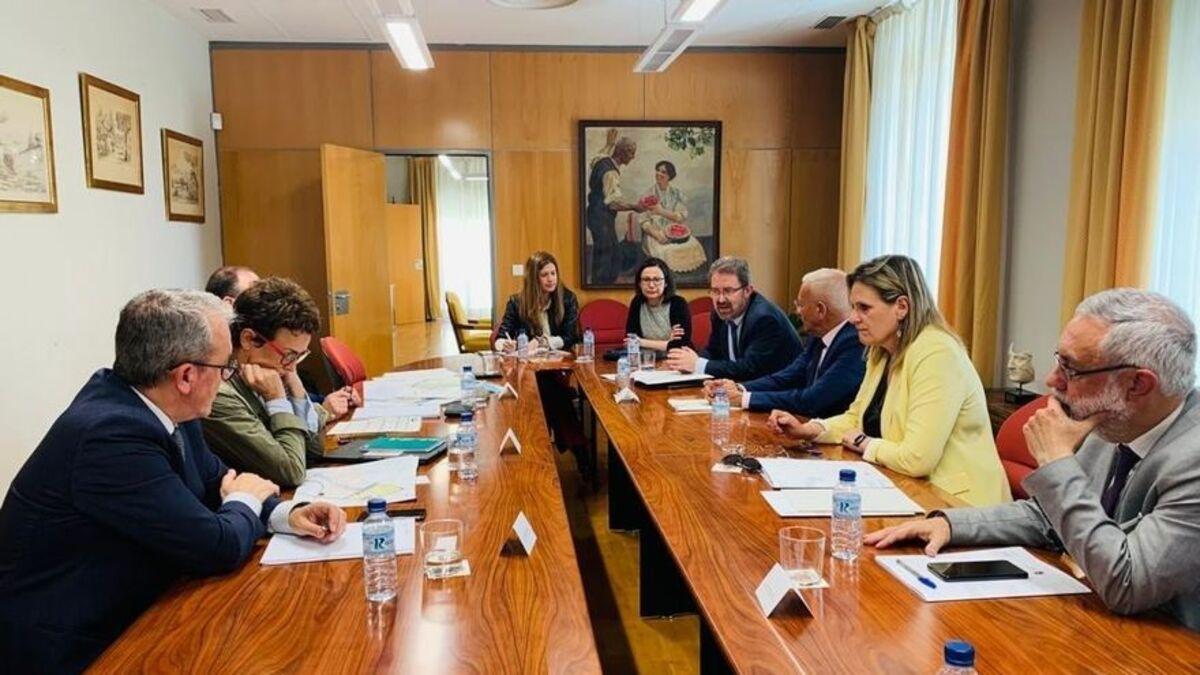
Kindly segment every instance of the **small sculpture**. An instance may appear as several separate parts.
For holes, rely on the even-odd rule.
[[[1032,363],[1033,357],[1032,352],[1014,352],[1014,345],[1010,344],[1007,363],[1007,374],[1010,382],[1017,384],[1017,389],[1009,388],[1005,390],[1005,399],[1007,403],[1022,404],[1036,398],[1038,394],[1024,390],[1023,385],[1035,380],[1035,371]]]

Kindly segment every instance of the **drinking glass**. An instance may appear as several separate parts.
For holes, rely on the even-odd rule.
[[[656,355],[655,351],[648,349],[642,349],[640,352],[640,370],[645,371],[652,371],[655,369]]]
[[[817,529],[797,526],[789,526],[779,530],[780,564],[791,579],[796,587],[812,586],[821,582],[822,578],[826,536],[823,531]]]
[[[463,560],[462,549],[463,525],[460,520],[452,519],[428,520],[421,528],[421,545],[423,553],[425,570],[428,577],[436,579],[448,577],[458,572]]]

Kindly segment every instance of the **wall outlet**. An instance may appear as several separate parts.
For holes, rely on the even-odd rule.
[[[524,264],[512,264],[512,275],[515,277],[524,277]]]

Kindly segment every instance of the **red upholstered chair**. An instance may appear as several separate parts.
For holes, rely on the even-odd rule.
[[[320,338],[321,349],[332,371],[336,386],[353,386],[361,392],[361,383],[367,379],[365,367],[360,358],[342,341],[333,336]]]
[[[711,328],[710,315],[713,309],[713,303],[710,297],[705,296],[694,299],[688,303],[691,314],[692,328],[692,343],[697,352],[706,347],[710,338]]]
[[[610,299],[599,299],[588,302],[580,311],[579,324],[580,334],[587,328],[591,328],[595,336],[597,358],[606,350],[623,346],[626,334],[625,328],[628,312],[628,308],[624,303]]]
[[[1021,429],[1035,412],[1047,405],[1048,396],[1041,396],[1018,409],[1003,422],[996,436],[996,446],[1014,498],[1019,499],[1027,499],[1028,495],[1020,484],[1023,479],[1039,466],[1029,451]]]
[[[711,312],[713,308],[713,302],[711,298],[707,296],[703,296],[694,299],[689,302],[690,311],[693,316],[697,314],[707,314]]]

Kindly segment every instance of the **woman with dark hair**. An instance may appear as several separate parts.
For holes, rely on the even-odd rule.
[[[626,333],[638,334],[642,347],[665,352],[671,342],[691,345],[691,318],[688,303],[680,296],[676,295],[673,276],[667,264],[658,258],[651,257],[640,263],[634,277],[636,291],[627,316]]]
[[[671,184],[678,174],[673,162],[662,160],[655,165],[655,182],[639,202],[648,209],[639,216],[643,234],[642,248],[646,256],[661,259],[675,272],[690,272],[703,266],[707,261],[707,256],[702,245],[685,225],[688,215],[688,210],[682,193],[679,188]]]
[[[535,251],[526,262],[522,291],[509,297],[498,332],[495,347],[497,351],[504,351],[514,348],[519,333],[525,332],[531,342],[537,340],[544,347],[569,350],[579,340],[578,317],[578,302],[574,293],[559,284],[557,261],[553,255],[544,251]]]

